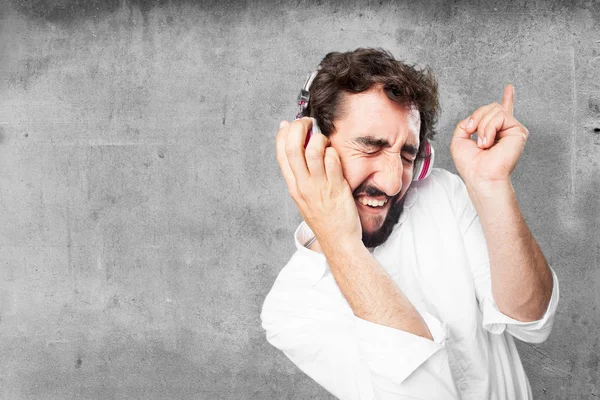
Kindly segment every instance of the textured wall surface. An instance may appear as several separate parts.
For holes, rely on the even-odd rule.
[[[532,1],[486,4],[456,1],[408,2],[321,1],[309,2],[242,1],[111,0],[5,0],[0,5],[0,399],[320,399],[333,398],[266,342],[259,320],[261,305],[275,278],[294,250],[292,234],[300,218],[280,176],[274,154],[274,137],[279,120],[295,115],[294,100],[305,76],[327,52],[367,46],[386,48],[403,60],[434,68],[440,82],[442,112],[436,144],[438,165],[454,171],[448,147],[455,123],[478,107],[501,99],[503,86],[510,81],[516,86],[516,115],[532,133],[513,180],[525,216],[561,283],[561,301],[552,336],[543,345],[518,344],[536,399],[589,399],[600,397],[600,2]]]

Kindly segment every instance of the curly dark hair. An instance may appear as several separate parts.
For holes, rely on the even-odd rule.
[[[421,123],[419,136],[420,140],[419,155],[423,151],[424,139],[431,140],[436,133],[434,129],[438,115],[439,107],[437,81],[429,68],[418,70],[412,65],[408,65],[395,59],[390,52],[382,49],[366,48],[359,48],[353,51],[343,53],[339,52],[332,52],[327,54],[320,63],[320,68],[309,90],[310,94],[310,101],[303,115],[314,117],[325,136],[329,136],[334,131],[334,121],[342,116],[343,111],[341,105],[344,95],[364,92],[376,85],[381,85],[388,98],[397,103],[406,106],[415,106],[419,112]]]

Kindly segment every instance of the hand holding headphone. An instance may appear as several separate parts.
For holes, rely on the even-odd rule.
[[[413,181],[420,181],[428,177],[433,167],[435,153],[433,148],[427,139],[424,139],[424,157],[417,157],[414,164],[413,171]],[[308,106],[310,97],[309,89],[319,70],[319,67],[318,69],[308,74],[308,75],[298,97],[298,101],[299,111],[295,118],[298,119],[303,117]],[[313,132],[322,133],[317,123],[316,119],[311,117],[312,121],[312,128],[308,131],[304,145],[305,149]]]

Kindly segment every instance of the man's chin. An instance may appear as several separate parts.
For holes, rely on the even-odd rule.
[[[384,243],[392,232],[386,232],[382,229],[373,232],[363,231],[362,236],[362,241],[365,247],[372,248],[376,247]]]
[[[384,243],[392,233],[394,227],[398,221],[401,214],[402,214],[404,201],[402,199],[389,206],[388,211],[377,216],[368,215],[360,215],[362,228],[362,240],[365,246],[371,248],[376,247]]]
[[[359,215],[363,232],[376,233],[383,225],[388,214],[389,210],[382,210],[382,212],[378,214],[374,215],[369,213],[359,212]]]

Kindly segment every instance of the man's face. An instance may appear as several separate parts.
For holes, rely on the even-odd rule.
[[[346,95],[342,102],[342,117],[334,121],[335,129],[330,136],[331,144],[337,151],[340,156],[344,175],[353,192],[363,231],[363,241],[367,247],[374,247],[383,243],[389,236],[403,209],[404,196],[412,181],[414,163],[419,145],[420,118],[417,109],[402,106],[389,99],[379,86],[362,93]]]

